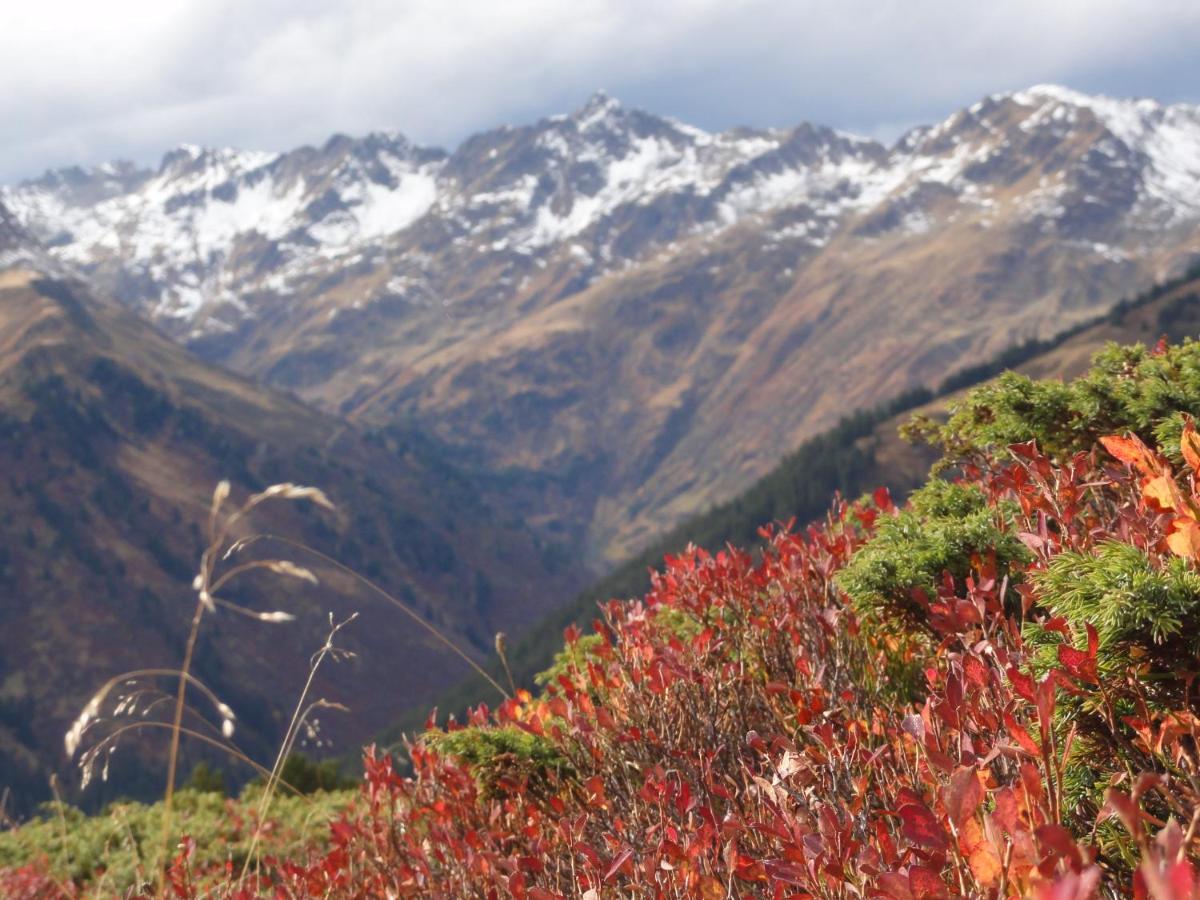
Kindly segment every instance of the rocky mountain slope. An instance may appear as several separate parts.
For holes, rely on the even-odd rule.
[[[213,486],[223,477],[231,478],[236,501],[274,482],[319,484],[338,507],[333,513],[296,503],[264,508],[252,521],[259,528],[296,538],[355,567],[406,602],[477,658],[489,657],[496,629],[518,630],[578,584],[581,573],[568,569],[510,513],[490,503],[485,489],[448,467],[428,441],[371,435],[201,361],[120,306],[90,295],[83,286],[22,264],[0,268],[0,564],[0,786],[9,814],[48,794],[48,774],[68,774],[62,735],[95,689],[111,675],[137,668],[178,665],[195,595],[190,583],[198,564]],[[322,716],[322,735],[341,753],[359,745],[409,703],[425,703],[469,669],[408,619],[350,578],[299,552],[286,555],[316,570],[322,584],[250,575],[231,584],[228,598],[262,610],[283,609],[298,618],[282,625],[256,622],[221,609],[204,625],[195,670],[239,715],[235,741],[258,758],[270,759],[308,670],[310,656],[323,642],[330,610],[341,619],[356,610],[361,616],[340,638],[358,657],[321,671],[315,695],[348,704],[352,714]],[[161,790],[161,764],[140,768],[126,743],[113,762],[118,791]]]
[[[478,134],[452,152],[414,146],[396,133],[334,138],[321,147],[271,154],[183,147],[167,155],[157,170],[124,164],[53,172],[3,193],[22,225],[46,241],[55,255],[207,357],[295,392],[324,408],[376,426],[411,420],[547,499],[534,526],[585,547],[593,563],[620,559],[672,524],[750,483],[799,442],[845,413],[942,376],[1025,337],[1051,333],[1102,310],[1112,299],[1177,270],[1200,251],[1200,108],[1086,96],[1051,85],[987,98],[889,146],[815,126],[712,134],[596,96],[573,114]]]

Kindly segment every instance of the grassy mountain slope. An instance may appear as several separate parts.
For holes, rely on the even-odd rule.
[[[320,485],[338,506],[333,514],[298,504],[279,504],[254,518],[254,526],[304,541],[376,580],[478,657],[489,653],[496,629],[517,629],[545,613],[579,582],[520,523],[488,504],[479,485],[447,466],[427,441],[372,437],[286,397],[200,361],[122,308],[88,295],[81,286],[19,268],[0,272],[0,553],[0,788],[12,787],[18,808],[46,794],[48,773],[70,771],[61,747],[64,730],[104,678],[133,668],[178,665],[194,595],[189,585],[198,563],[212,489],[221,477],[232,480],[235,500],[276,481]],[[239,713],[238,742],[258,757],[272,751],[307,671],[310,654],[323,642],[328,614],[362,613],[343,635],[357,658],[323,671],[316,690],[353,708],[351,715],[324,717],[321,733],[338,747],[355,746],[390,719],[398,702],[425,703],[468,669],[413,623],[346,576],[300,556],[322,578],[320,586],[251,575],[231,586],[231,598],[259,609],[284,609],[298,616],[291,624],[265,624],[224,613],[213,617],[197,649],[197,674]],[[112,773],[120,791],[137,792],[150,775],[135,764],[136,754],[117,752]],[[157,765],[150,786],[161,788]]]

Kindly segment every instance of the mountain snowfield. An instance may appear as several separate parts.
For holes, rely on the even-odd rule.
[[[730,495],[802,439],[857,405],[873,403],[1030,335],[1050,333],[1100,310],[1200,254],[1200,107],[1088,96],[1052,85],[986,98],[936,125],[912,130],[891,146],[816,126],[712,133],[634,109],[600,93],[572,114],[475,135],[452,152],[416,146],[392,132],[277,153],[180,147],[153,170],[125,163],[56,171],[2,191],[0,199],[52,255],[212,359],[290,389],[330,410],[378,425],[409,417],[499,468],[537,473],[559,506],[546,526],[578,534],[596,560],[617,559],[690,511]]]

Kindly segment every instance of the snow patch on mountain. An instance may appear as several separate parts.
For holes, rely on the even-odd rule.
[[[353,184],[339,192],[342,201],[348,205],[346,209],[330,215],[308,227],[309,234],[321,243],[337,248],[351,247],[360,242],[374,241],[403,230],[426,214],[438,200],[438,186],[435,176],[428,171],[416,170],[392,173],[396,175],[396,186],[371,182]]]

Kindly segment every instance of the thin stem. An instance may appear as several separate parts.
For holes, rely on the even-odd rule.
[[[49,782],[55,801],[55,807],[62,840],[62,854],[66,861],[66,866],[69,871],[71,860],[67,826],[64,811],[64,804],[59,790],[57,774],[52,773]]]
[[[170,848],[170,831],[178,756],[188,677],[204,609],[203,601],[198,600],[187,642],[183,664],[181,668],[173,718],[164,801],[162,844],[168,859]],[[166,867],[165,863],[159,870],[158,896],[165,896]]]
[[[301,722],[312,707],[305,708],[304,704],[321,663],[328,654],[333,651],[333,639],[339,630],[357,617],[356,613],[340,624],[333,624],[331,615],[331,630],[324,644],[313,660],[304,686],[274,763],[259,804],[254,834],[239,877],[239,887],[246,876],[250,862],[254,855],[261,832],[263,821],[268,810],[274,787],[280,775],[285,760],[294,744]]]
[[[271,771],[251,758],[235,746],[227,742],[219,740],[187,726],[181,726],[178,733],[196,739],[223,750],[231,756],[255,769],[261,775],[270,777]],[[169,723],[152,721],[139,721],[122,726],[106,737],[106,741],[115,740],[128,731],[143,728],[173,728]],[[276,780],[297,797],[308,797],[300,789],[284,779],[280,778]]]
[[[467,663],[478,674],[482,677],[506,699],[511,699],[511,695],[475,661],[439,630],[404,603],[370,579],[326,554],[306,544],[281,536],[267,533],[260,536],[265,540],[271,540],[280,542],[314,555],[328,564],[358,580],[399,609],[429,632],[443,644]]]

